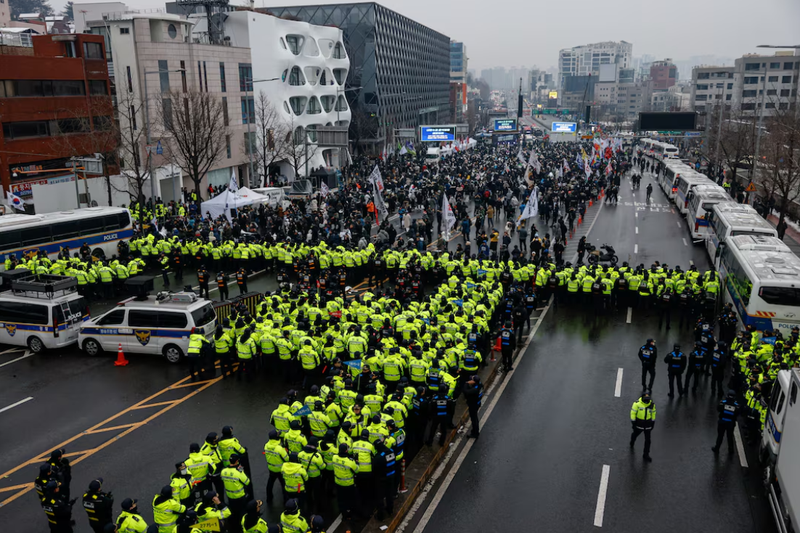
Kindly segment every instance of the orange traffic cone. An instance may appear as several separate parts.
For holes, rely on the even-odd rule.
[[[130,363],[129,362],[125,357],[122,347],[120,342],[119,346],[117,358],[115,362],[115,366],[126,366]]]
[[[593,204],[593,202],[590,198],[589,203],[590,208]]]

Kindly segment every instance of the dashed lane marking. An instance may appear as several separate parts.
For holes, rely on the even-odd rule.
[[[632,307],[628,307],[627,314],[626,323],[630,324],[632,320]]]
[[[634,249],[634,253],[637,254],[638,254],[638,244],[635,244]]]
[[[684,245],[687,246],[688,246],[687,240],[684,238],[682,238],[683,242]]]
[[[637,234],[639,233],[639,229],[637,225],[635,228],[635,233]]]
[[[610,472],[610,465],[603,465],[600,484],[597,501],[594,522],[594,526],[599,527],[603,527],[604,511]]]
[[[615,397],[619,398],[621,396],[621,392],[623,376],[623,368],[619,368],[617,372],[617,375],[615,387]]]
[[[2,413],[27,402],[33,400],[33,397],[28,397],[26,398],[21,400],[15,403],[1,409],[0,408],[0,413]]]

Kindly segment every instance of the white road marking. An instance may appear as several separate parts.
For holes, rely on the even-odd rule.
[[[637,234],[639,233],[639,229],[637,225],[635,228],[635,233]]]
[[[676,221],[677,226],[680,227],[681,227],[681,223],[678,221]]]
[[[629,307],[628,306],[626,323],[630,324],[632,319],[632,307]]]
[[[694,261],[690,259],[689,261],[691,266],[695,265],[694,264]]]
[[[342,522],[342,518],[343,518],[341,514],[340,513],[328,529],[327,531],[331,533],[333,533],[338,527]]]
[[[0,408],[0,413],[7,411],[15,407],[25,403],[33,399],[33,397],[28,397],[8,406],[1,409]]]
[[[469,439],[454,463],[416,527],[412,533],[422,533],[433,515],[467,455],[476,441],[475,439]],[[499,383],[499,389],[495,394],[491,395],[492,399],[486,410],[480,418],[479,425],[484,426],[521,362],[533,338],[538,330],[551,306],[549,302],[544,311],[538,319],[536,324],[529,333],[528,338],[515,361],[514,369],[509,372],[501,382],[495,381],[495,385]],[[426,492],[422,493],[402,524],[398,527],[397,531],[403,532],[413,514],[414,507],[418,508],[417,504],[421,504],[424,499]],[[466,435],[466,430],[459,438],[459,442],[450,444],[454,451]],[[437,477],[436,472],[427,485],[434,486]],[[447,457],[440,466],[441,468],[448,463]],[[491,389],[486,392],[488,396],[492,391]]]
[[[605,502],[606,500],[609,476],[610,472],[610,465],[603,465],[600,484],[597,501],[594,522],[594,526],[598,527],[602,527],[603,523]]]
[[[741,467],[748,468],[748,463],[746,457],[742,439],[740,431],[737,424],[734,429],[734,438],[740,462]]]
[[[615,397],[619,398],[621,395],[621,391],[623,375],[623,368],[619,368],[617,374],[615,389]]]
[[[685,246],[688,246],[688,244],[685,238],[682,238],[683,242]]]
[[[637,211],[635,214],[635,218],[638,218],[639,213]]]
[[[635,244],[634,251],[635,254],[638,254],[638,244]]]
[[[19,352],[23,351],[23,348],[17,347],[16,347],[0,352],[0,355],[3,355],[14,352]]]
[[[24,355],[20,357],[4,363],[0,364],[0,367],[5,367],[3,366],[9,365],[13,363],[34,355],[34,353],[28,350],[27,349]]]

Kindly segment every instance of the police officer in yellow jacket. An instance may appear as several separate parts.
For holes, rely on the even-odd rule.
[[[634,447],[635,441],[640,433],[644,432],[645,443],[644,446],[644,460],[648,462],[652,461],[650,454],[651,436],[650,434],[653,428],[656,417],[656,407],[652,400],[649,392],[645,391],[639,399],[633,403],[630,414],[632,426],[632,433],[630,441],[630,449]]]
[[[202,502],[195,507],[195,512],[197,513],[198,523],[196,527],[202,531],[226,531],[226,521],[231,515],[231,510],[221,502],[216,492],[212,490],[204,495]],[[220,523],[218,528],[212,525],[215,518]]]
[[[161,490],[159,494],[155,496],[152,503],[153,509],[154,522],[158,527],[158,533],[176,533],[178,520],[181,514],[185,513],[186,507],[173,498],[173,490],[171,485],[165,485]]]
[[[245,473],[238,454],[232,454],[229,460],[229,466],[222,469],[221,476],[225,490],[231,515],[228,531],[231,533],[236,533],[240,530],[241,520],[244,515],[246,509],[246,505],[252,495],[252,486],[249,478]]]
[[[195,374],[197,374],[197,379],[199,380],[204,379],[204,375],[206,371],[203,364],[204,359],[203,354],[204,348],[210,344],[203,335],[193,331],[190,336],[187,356],[187,360],[189,365],[189,373],[192,381],[195,381]]]

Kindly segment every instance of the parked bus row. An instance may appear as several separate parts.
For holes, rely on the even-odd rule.
[[[653,141],[646,139],[640,144],[639,154],[652,162],[661,161],[663,168],[656,179],[662,190],[684,217],[694,244],[704,244],[711,261],[719,273],[724,289],[722,293],[725,301],[736,306],[743,327],[749,325],[761,331],[779,330],[785,336],[789,336],[793,327],[800,326],[800,259],[778,238],[776,229],[758,214],[750,205],[738,203],[720,186],[703,174],[695,170],[688,162],[675,158],[659,158]]]

